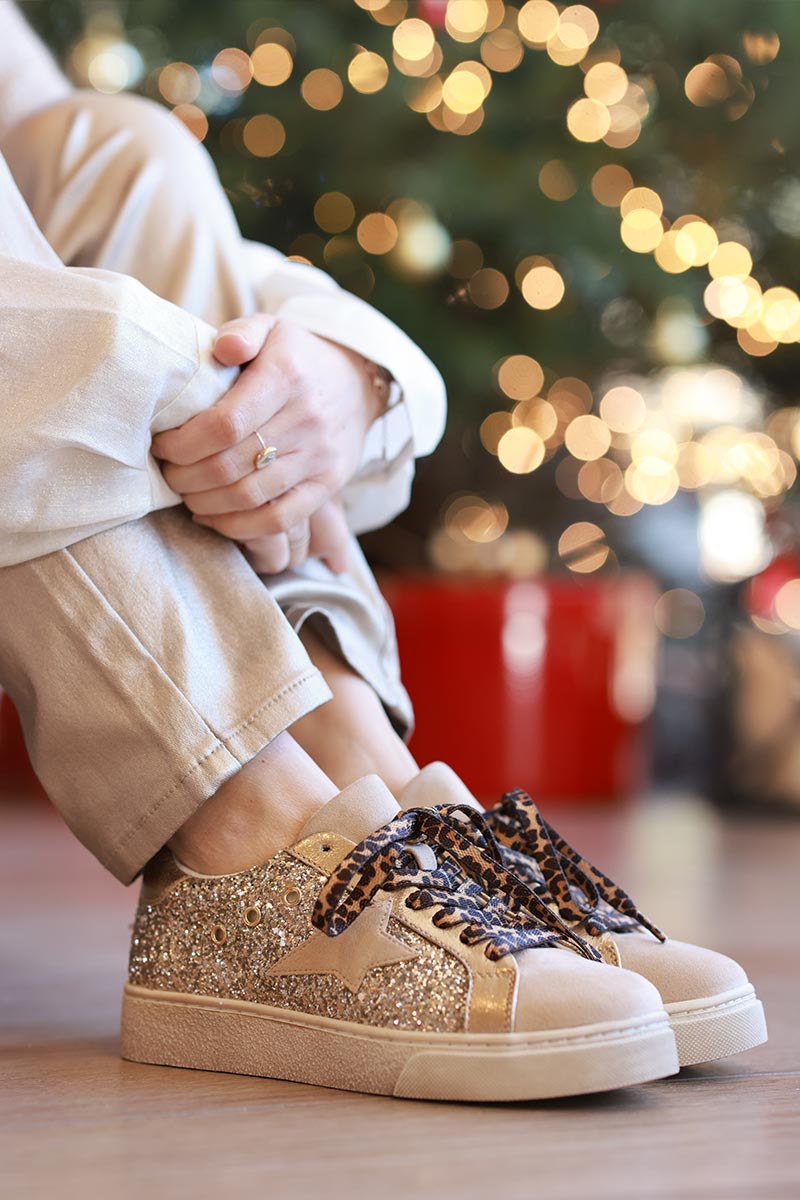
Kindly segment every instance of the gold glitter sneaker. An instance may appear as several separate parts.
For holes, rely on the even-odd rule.
[[[681,1067],[707,1062],[746,1051],[768,1040],[763,1008],[743,968],[730,958],[706,948],[669,939],[638,910],[629,896],[571,847],[539,813],[532,799],[520,789],[505,795],[498,807],[485,813],[455,772],[441,762],[425,768],[404,793],[403,805],[444,805],[456,810],[476,810],[473,835],[499,844],[505,866],[536,890],[564,922],[599,949],[605,961],[642,975],[659,990],[675,1036]]]
[[[296,844],[253,869],[225,876],[200,876],[184,869],[164,850],[147,867],[134,929],[122,1018],[122,1056],[136,1061],[265,1076],[380,1094],[442,1100],[525,1100],[606,1090],[671,1074],[678,1069],[674,1041],[657,992],[639,976],[606,965],[531,890],[459,830],[459,822],[429,809],[402,812],[377,776],[351,785],[315,815]]]

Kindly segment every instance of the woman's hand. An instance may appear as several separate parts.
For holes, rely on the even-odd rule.
[[[326,563],[335,574],[346,573],[349,563],[349,531],[342,507],[337,501],[333,500],[325,503],[309,520],[302,523],[286,534],[266,535],[240,543],[243,551],[254,570],[261,574],[276,574],[301,563],[308,558],[317,558]]]
[[[262,313],[223,325],[215,344],[215,357],[231,365],[253,356],[234,385],[218,403],[177,428],[160,433],[153,439],[152,453],[161,460],[165,481],[181,495],[198,522],[246,545],[264,536],[289,535],[291,531],[304,530],[304,524],[348,483],[359,467],[366,433],[381,410],[381,400],[373,384],[369,366],[360,355],[274,317]],[[255,458],[261,448],[256,430],[266,446],[277,447],[278,457],[262,470],[255,469]],[[295,539],[300,546],[304,533]]]

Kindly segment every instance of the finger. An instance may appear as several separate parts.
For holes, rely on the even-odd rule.
[[[317,481],[306,481],[277,499],[256,509],[211,516],[194,516],[193,520],[237,541],[247,541],[262,535],[284,533],[309,517],[328,499],[327,487]]]
[[[227,321],[218,331],[213,346],[214,357],[223,365],[232,366],[239,366],[252,360],[262,348],[270,331],[275,327],[276,319],[273,315],[264,313],[258,313]]]
[[[290,561],[290,551],[288,537],[284,534],[269,536],[242,543],[242,550],[250,564],[257,573],[271,575],[280,573],[288,568]]]
[[[229,486],[248,475],[255,469],[255,458],[263,448],[253,432],[233,448],[210,456],[190,465],[179,465],[169,462],[161,463],[162,474],[171,488],[182,495]],[[279,472],[279,464],[284,464],[288,456],[301,452],[305,459],[305,475],[316,475],[324,466],[319,446],[315,446],[299,426],[293,425],[290,406],[278,413],[268,425],[258,427],[258,433],[266,446],[274,446],[278,452],[277,458],[259,471],[265,481]],[[284,486],[271,496],[288,490]]]
[[[280,359],[270,362],[269,345],[273,330],[255,361],[247,366],[229,391],[214,405],[191,418],[181,426],[155,435],[152,444],[152,452],[158,458],[180,465],[188,465],[236,446],[269,421],[284,405],[293,393],[294,385],[288,372],[281,369]]]
[[[256,470],[251,466],[249,472],[236,482],[228,486],[193,492],[181,492],[182,499],[190,510],[199,515],[214,515],[251,510],[260,507],[284,494],[300,484],[309,476],[301,453],[281,456],[263,470]]]
[[[308,520],[304,520],[287,532],[287,536],[290,554],[290,567],[297,566],[306,560],[308,556],[310,540],[310,526]]]
[[[345,573],[349,568],[350,533],[341,504],[329,500],[312,516],[310,524],[311,538],[309,548],[309,556],[319,558],[336,574]]]

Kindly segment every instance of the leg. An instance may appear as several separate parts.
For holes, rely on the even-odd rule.
[[[391,723],[377,694],[369,684],[346,664],[340,656],[331,651],[309,622],[302,630],[301,638],[312,661],[322,673],[334,697],[322,710],[310,713],[295,723],[291,732],[298,743],[341,790],[366,774],[377,774],[397,797],[419,770],[415,760]]]
[[[196,528],[181,510],[169,509],[81,541],[70,548],[0,571],[0,677],[19,710],[34,768],[71,829],[120,880],[130,882],[146,861],[210,798],[219,792],[227,811],[241,813],[241,827],[252,840],[246,847],[241,836],[216,848],[215,870],[253,864],[264,852],[254,830],[285,845],[302,822],[296,811],[302,797],[312,812],[336,790],[282,733],[297,719],[327,699],[329,691],[277,607],[235,546]],[[190,854],[189,865],[211,869],[207,860],[199,862],[191,825],[182,845]],[[269,806],[273,828],[263,819]]]
[[[127,272],[161,295],[215,324],[252,311],[255,305],[244,248],[230,205],[207,153],[175,119],[157,105],[134,97],[73,93],[65,99],[26,119],[1,143],[11,169],[44,234],[66,263]],[[364,712],[375,710],[377,721],[369,723],[371,733],[389,725],[374,698],[375,692],[397,728],[407,732],[412,722],[411,704],[401,682],[392,619],[368,566],[353,540],[348,575],[336,576],[318,560],[263,580],[296,630],[313,614],[318,630],[325,625],[325,645],[341,662],[340,679],[363,680]],[[393,781],[403,774],[402,757],[395,767],[392,753],[380,757]],[[319,735],[314,741],[320,748],[327,740]],[[365,717],[361,716],[360,733],[364,737]]]

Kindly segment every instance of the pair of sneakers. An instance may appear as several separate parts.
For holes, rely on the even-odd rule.
[[[122,1056],[136,1061],[264,1076],[379,1094],[438,1100],[483,1101],[532,1100],[602,1091],[668,1076],[683,1066],[736,1053],[766,1040],[763,1009],[739,964],[711,951],[669,940],[638,911],[629,897],[560,838],[523,792],[512,793],[487,814],[445,764],[431,764],[408,786],[399,805],[377,777],[366,777],[343,791],[311,818],[297,843],[259,866],[227,876],[198,876],[163,850],[146,869],[133,934],[122,1020]]]

